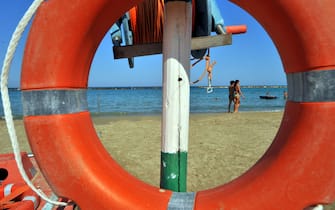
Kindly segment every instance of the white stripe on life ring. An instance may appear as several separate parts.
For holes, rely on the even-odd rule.
[[[15,184],[7,184],[4,189],[4,195],[5,197],[11,194],[12,188],[14,185]]]

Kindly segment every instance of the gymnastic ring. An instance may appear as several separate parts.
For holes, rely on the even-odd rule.
[[[21,86],[23,99],[25,128],[33,152],[44,176],[57,195],[69,198],[77,203],[81,209],[168,209],[177,208],[194,209],[301,209],[313,204],[333,202],[335,195],[335,162],[333,161],[335,129],[330,128],[335,124],[334,80],[335,72],[335,61],[333,55],[335,48],[335,17],[333,11],[335,4],[334,0],[312,1],[291,0],[287,1],[266,1],[232,0],[248,12],[260,22],[272,38],[281,56],[288,82],[288,92],[289,96],[280,128],[271,146],[258,162],[244,174],[232,181],[216,188],[197,192],[178,193],[160,189],[142,182],[130,175],[112,159],[99,140],[93,126],[87,107],[86,93],[90,65],[98,45],[112,24],[140,0],[126,0],[118,2],[103,0],[75,0],[70,3],[65,0],[50,0],[44,2],[36,15],[30,31],[25,50],[21,78]]]

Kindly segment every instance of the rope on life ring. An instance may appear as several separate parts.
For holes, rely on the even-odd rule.
[[[3,64],[2,68],[1,77],[1,94],[4,111],[5,118],[14,154],[16,164],[21,175],[26,184],[36,193],[42,198],[49,203],[60,205],[68,205],[64,202],[52,201],[41,191],[36,188],[30,180],[24,169],[20,152],[20,149],[15,129],[10,103],[9,95],[8,90],[8,79],[10,67],[16,49],[19,41],[24,31],[30,20],[36,11],[43,1],[44,0],[34,0],[34,1],[21,19],[12,36],[9,44]]]
[[[113,22],[141,0],[125,0],[115,5],[114,1],[105,1],[77,0],[71,1],[71,7],[66,7],[68,0],[50,0],[42,5],[32,25],[26,47],[22,69],[21,85],[24,110],[24,122],[28,138],[40,167],[48,182],[57,195],[73,200],[83,209],[221,209],[279,209],[301,209],[316,204],[332,202],[335,198],[335,163],[332,158],[335,150],[334,138],[335,130],[330,127],[335,124],[335,80],[331,79],[335,77],[335,63],[333,55],[335,48],[335,18],[333,9],[335,5],[334,0],[314,1],[266,1],[232,0],[256,18],[265,28],[275,43],[281,56],[288,81],[288,90],[289,96],[280,128],[271,146],[261,159],[243,175],[230,182],[212,189],[196,192],[179,193],[157,188],[144,183],[130,175],[112,159],[99,140],[94,128],[87,106],[86,93],[89,70],[95,52],[104,35]]]

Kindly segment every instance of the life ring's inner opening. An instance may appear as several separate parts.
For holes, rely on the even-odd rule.
[[[207,128],[206,123],[199,118],[191,116],[188,167],[188,191],[197,191],[212,188],[235,179],[254,165],[265,152],[274,139],[282,118],[282,112],[271,113],[271,119],[257,118],[256,113],[252,113],[251,120],[237,115],[226,115],[222,117],[216,117],[206,122],[214,125],[211,129]],[[100,117],[103,113],[93,116],[96,131],[106,149],[119,164],[130,173],[145,182],[155,186],[159,187],[160,167],[160,143],[161,129],[160,124],[161,116],[143,117],[139,125],[131,116],[111,116],[110,119]],[[128,70],[126,60],[113,61],[117,68],[105,70],[91,69],[88,86],[92,86],[95,74],[106,74],[106,84],[115,87],[118,82],[108,75],[108,71],[118,71],[121,75],[116,78],[133,78],[135,83],[143,79],[143,71],[151,71],[147,69],[138,69]],[[153,64],[156,68],[151,73],[160,86],[162,74],[161,62]],[[216,68],[217,79],[227,78],[223,84],[228,84],[230,78],[225,75],[221,77],[221,73],[226,71],[225,64],[226,60],[218,61],[224,66]],[[227,89],[220,89],[219,104],[223,107],[222,112],[226,112]],[[96,97],[91,99],[96,101],[96,110],[103,105],[108,106],[101,97]],[[237,129],[233,127],[221,127],[222,124],[227,125],[229,121],[244,123]],[[135,63],[143,62],[152,63],[152,56],[147,57],[135,58]],[[191,70],[191,76],[198,77],[197,73],[201,72],[204,64],[200,64],[195,70]],[[230,49],[212,48],[212,53],[215,60],[215,53],[225,53]],[[100,45],[95,55],[105,53],[106,49]],[[108,32],[101,43],[111,42]],[[242,99],[242,108],[250,99],[247,94],[246,99]],[[241,61],[231,56],[227,60],[235,60],[236,66]],[[92,66],[102,62],[95,57]],[[230,73],[235,76],[243,76],[243,72]],[[120,95],[114,97],[120,97],[128,91],[120,91]],[[201,100],[208,100],[206,92]],[[154,59],[158,60],[161,55],[155,55]],[[125,69],[120,69],[122,62]],[[283,99],[282,95],[279,95],[279,100]],[[261,102],[266,106],[266,100]],[[252,56],[264,56],[255,54]],[[141,109],[140,104],[137,109]],[[126,132],[121,128],[126,128]],[[108,60],[103,62],[112,62]],[[237,45],[239,40],[236,40]]]

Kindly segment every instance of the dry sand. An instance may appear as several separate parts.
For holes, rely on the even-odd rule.
[[[188,191],[196,191],[211,188],[223,183],[231,180],[239,175],[255,163],[268,147],[277,131],[283,114],[281,113],[253,113],[223,114],[201,114],[191,115],[190,120],[190,129],[188,161]],[[129,117],[108,118],[95,118],[95,127],[106,148],[110,153],[124,168],[137,177],[152,185],[159,186],[160,168],[160,139],[161,133],[160,116],[145,116]]]
[[[188,163],[188,178],[187,187],[188,191],[197,191],[211,188],[227,182],[237,177],[251,167],[264,153],[271,143],[279,128],[283,113],[281,112],[247,112],[234,114],[227,113],[217,114],[192,114],[190,117],[190,129]],[[161,116],[105,116],[93,118],[94,123],[97,133],[106,148],[115,160],[124,167],[127,171],[145,182],[155,186],[159,186],[160,172],[160,152],[161,120]],[[11,148],[7,131],[4,121],[0,121],[0,153],[6,153],[11,152]],[[15,123],[19,140],[23,151],[30,151],[25,135],[22,120],[16,120]],[[335,205],[324,208],[327,209],[335,209]]]

